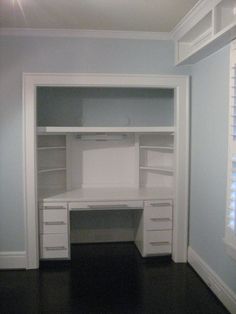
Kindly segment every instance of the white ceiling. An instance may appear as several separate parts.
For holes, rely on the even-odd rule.
[[[123,31],[167,32],[170,32],[187,12],[199,1],[197,0],[0,0],[0,28],[39,28],[56,29],[100,30]]]

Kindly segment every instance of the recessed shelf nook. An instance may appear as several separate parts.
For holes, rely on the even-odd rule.
[[[134,241],[142,255],[171,254],[174,261],[186,261],[187,237],[187,185],[188,125],[188,79],[182,76],[126,75],[91,74],[87,75],[44,74],[38,75],[25,74],[24,79],[26,161],[26,184],[27,224],[29,233],[27,237],[27,251],[29,258],[29,268],[37,268],[39,255],[43,258],[70,258],[69,242],[118,241]],[[153,215],[164,213],[168,220],[168,225],[157,225],[158,230],[149,231],[145,216],[150,211],[152,207]],[[37,214],[39,215],[40,252],[37,245]],[[153,245],[149,235],[156,241],[166,242],[163,246]],[[35,207],[37,201],[39,205],[39,214]],[[63,221],[63,226],[56,225],[58,221]],[[180,230],[177,221],[182,221]],[[117,215],[117,211],[122,210],[122,214]],[[31,169],[38,169],[36,173]],[[111,212],[105,216],[104,212]],[[34,138],[35,129],[37,133]]]

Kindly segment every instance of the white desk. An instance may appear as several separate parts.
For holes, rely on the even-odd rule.
[[[120,210],[133,210],[142,209],[138,216],[135,233],[135,243],[143,257],[151,255],[171,254],[172,248],[172,214],[173,196],[171,190],[163,188],[159,189],[155,188],[144,189],[126,188],[92,188],[88,189],[79,189],[44,198],[40,203],[40,254],[42,259],[70,259],[70,224],[69,211]]]

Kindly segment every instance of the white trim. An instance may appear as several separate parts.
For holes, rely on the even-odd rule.
[[[66,29],[44,29],[22,28],[0,28],[0,36],[22,36],[45,37],[59,37],[82,38],[99,38],[122,39],[126,39],[149,40],[172,40],[170,33],[166,32],[155,32],[133,31],[123,31],[101,30],[88,30]]]
[[[195,270],[199,275],[212,291],[219,299],[230,312],[230,313],[235,314],[236,312],[236,295],[226,284],[214,271],[194,250],[190,247],[188,249],[188,261],[189,263]]]
[[[178,131],[177,141],[179,148],[176,152],[176,160],[178,171],[176,171],[176,186],[175,205],[173,253],[172,257],[175,262],[187,262],[187,256],[188,211],[188,192],[189,168],[188,170],[189,156],[189,78],[186,76],[150,75],[112,74],[88,74],[42,73],[40,74],[23,74],[24,124],[24,145],[25,183],[24,187],[25,191],[26,225],[26,236],[27,268],[37,268],[39,264],[38,231],[37,199],[36,182],[36,123],[35,115],[36,101],[35,92],[37,86],[83,86],[96,87],[100,86],[109,87],[133,87],[137,88],[141,87],[152,88],[175,88],[176,115],[182,118],[176,127]]]
[[[26,252],[22,251],[20,252],[0,252],[0,269],[25,269],[26,267]]]
[[[221,0],[201,0],[196,3],[196,4],[183,18],[174,28],[170,33],[171,37],[175,40],[177,40],[184,36],[184,34],[196,24],[206,15],[212,10],[214,6],[218,4]]]

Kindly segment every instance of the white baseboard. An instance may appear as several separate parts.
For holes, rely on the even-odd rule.
[[[225,283],[210,267],[190,246],[188,249],[188,261],[189,263],[204,281],[212,291],[215,294],[228,310],[231,314],[236,314],[236,295]]]
[[[26,269],[26,252],[22,251],[18,252],[0,252],[0,269]]]

